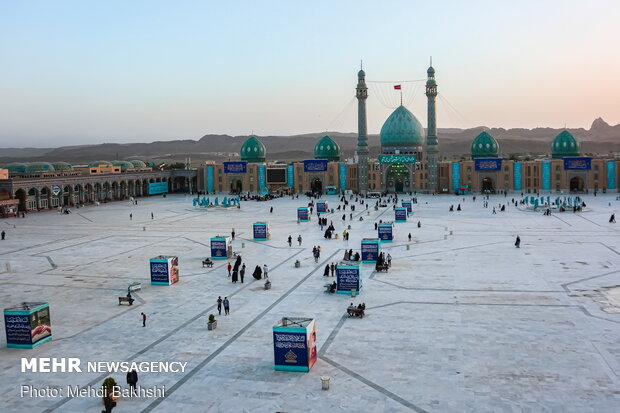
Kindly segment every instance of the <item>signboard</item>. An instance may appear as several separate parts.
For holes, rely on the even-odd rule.
[[[61,192],[61,187],[57,185],[53,185],[51,188],[51,191],[54,196],[58,196]]]
[[[235,173],[237,174],[242,173],[246,173],[247,171],[247,162],[243,161],[229,161],[227,162],[223,162],[224,169],[224,173]]]
[[[322,213],[328,212],[327,211],[327,203],[324,201],[318,201],[317,204],[317,212]]]
[[[379,162],[383,164],[402,163],[416,163],[417,159],[415,154],[395,154],[393,155],[379,155],[378,158]]]
[[[591,170],[591,158],[587,157],[564,157],[564,170]]]
[[[549,190],[551,187],[551,165],[550,161],[543,161],[542,164],[542,190]]]
[[[261,194],[265,194],[269,192],[268,191],[266,184],[266,169],[265,165],[258,165],[257,169],[258,179],[258,189]]]
[[[153,195],[165,193],[168,193],[168,183],[166,182],[155,182],[153,183],[149,183],[148,187],[148,191],[149,195]]]
[[[292,165],[288,165],[287,168],[287,186],[291,188],[295,187],[294,186],[294,166]]]
[[[229,242],[228,238],[221,237],[211,238],[211,260],[220,260],[227,259],[227,251]]]
[[[408,213],[412,213],[412,201],[404,201],[403,199],[402,203],[402,207],[406,208]]]
[[[514,162],[513,167],[513,181],[514,179],[513,186],[514,190],[518,191],[522,190],[522,163],[520,162]]]
[[[405,222],[407,219],[407,209],[405,208],[395,208],[395,221],[398,222]]]
[[[268,239],[269,237],[268,231],[268,227],[267,223],[258,222],[253,224],[253,236],[254,240],[256,240],[263,241]]]
[[[301,371],[308,372],[315,363],[317,358],[316,343],[316,324],[314,319],[297,317],[298,318],[283,318],[281,322],[273,328],[274,356],[274,370],[293,371]]]
[[[307,207],[301,207],[297,209],[297,216],[298,220],[302,222],[305,222],[309,221],[309,211]]]
[[[611,160],[613,161],[607,161],[607,189],[616,189],[616,165],[615,161]]]
[[[347,189],[347,165],[344,163],[340,163],[339,166],[339,188],[342,192],[343,191]]]
[[[7,343],[7,347],[12,348],[23,348],[32,349],[43,343],[52,339],[51,328],[51,321],[50,317],[49,304],[40,302],[34,303],[30,303],[26,302],[19,306],[4,309],[4,318]]]
[[[207,185],[206,189],[208,193],[214,192],[214,166],[207,166],[206,169],[206,181]]]
[[[376,263],[379,255],[380,247],[380,243],[379,239],[363,239],[361,243],[361,254],[362,262],[367,263]]]
[[[457,162],[453,162],[452,165],[452,191],[456,191],[459,189],[460,185],[460,164]]]
[[[170,285],[178,282],[178,257],[174,256],[160,256],[155,258],[150,259],[150,264],[151,284],[156,285]]]
[[[502,164],[502,158],[477,158],[473,161],[475,162],[475,171],[500,171]]]
[[[304,160],[304,172],[322,172],[327,171],[327,167],[328,161],[326,160]]]
[[[392,224],[378,224],[378,237],[381,241],[382,242],[392,242],[393,238],[393,228]]]
[[[359,266],[345,265],[338,265],[336,268],[337,293],[342,294],[350,294],[352,289],[359,293],[361,286],[361,281],[360,270]]]

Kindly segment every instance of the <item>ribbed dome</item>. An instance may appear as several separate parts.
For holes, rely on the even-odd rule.
[[[43,162],[33,162],[28,164],[26,168],[26,172],[42,172],[55,171],[54,167],[51,163]]]
[[[314,155],[315,159],[323,159],[331,161],[336,161],[340,160],[340,147],[331,137],[326,135],[317,142],[314,149]]]
[[[429,76],[434,76],[435,72],[435,70],[431,65],[427,70],[428,77]]]
[[[264,145],[257,137],[251,136],[253,137],[248,138],[242,146],[240,152],[240,156],[241,160],[249,162],[264,162],[266,155],[266,150]]]
[[[28,165],[24,163],[15,162],[7,164],[3,167],[7,169],[12,173],[22,173],[26,171],[27,166]]]
[[[383,125],[380,132],[381,146],[385,148],[393,147],[398,148],[405,147],[420,147],[424,145],[425,141],[425,134],[424,129],[421,124],[411,112],[401,105],[390,115]]]
[[[93,167],[103,165],[111,165],[113,164],[107,161],[99,160],[101,161],[96,161],[88,165],[89,167]]]
[[[52,164],[54,168],[55,171],[64,171],[71,170],[73,169],[72,165],[66,162],[62,162],[60,161],[58,162],[53,162]]]
[[[115,166],[119,166],[121,167],[121,171],[125,171],[128,169],[132,169],[134,168],[133,163],[132,163],[128,161],[124,161],[114,160],[116,161],[111,161],[111,164]]]
[[[499,145],[495,139],[495,138],[486,132],[482,131],[472,142],[471,147],[471,154],[472,158],[494,158],[498,157],[499,149]]]
[[[580,156],[580,144],[569,131],[564,130],[559,134],[555,137],[551,145],[552,158],[559,158],[575,156]]]
[[[130,160],[130,161],[134,168],[146,168],[147,166],[143,161],[139,160]]]

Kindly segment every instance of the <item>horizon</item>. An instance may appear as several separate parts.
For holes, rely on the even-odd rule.
[[[6,59],[0,73],[5,82],[0,108],[0,147],[39,148],[114,143],[141,143],[182,139],[197,140],[206,135],[255,136],[289,136],[329,132],[357,133],[355,87],[361,58],[369,82],[368,133],[375,135],[400,100],[392,85],[402,84],[403,102],[426,127],[426,100],[422,87],[431,54],[439,88],[438,129],[483,127],[510,129],[554,128],[587,129],[599,116],[612,126],[620,123],[616,100],[620,92],[620,60],[610,39],[619,38],[620,3],[600,0],[586,5],[576,0],[507,4],[479,1],[464,4],[448,2],[439,15],[434,4],[352,2],[300,4],[238,2],[234,4],[186,3],[174,6],[162,1],[125,3],[118,1],[85,4],[77,1],[6,3],[0,16],[0,52]]]

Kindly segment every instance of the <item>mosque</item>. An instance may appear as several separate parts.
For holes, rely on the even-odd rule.
[[[426,131],[416,116],[401,104],[385,121],[380,131],[380,153],[376,159],[369,158],[366,103],[368,91],[364,69],[357,73],[356,95],[358,106],[358,135],[355,159],[343,159],[340,147],[330,136],[323,136],[315,143],[313,159],[288,163],[266,162],[266,148],[258,137],[252,136],[240,147],[240,160],[220,163],[207,161],[194,170],[160,170],[139,160],[100,161],[81,166],[74,166],[64,162],[13,163],[0,168],[0,216],[14,216],[19,212],[74,206],[171,192],[278,193],[317,193],[336,194],[347,190],[364,195],[378,195],[382,193],[431,193],[435,194],[517,192],[524,193],[553,192],[558,193],[600,191],[617,191],[620,167],[620,160],[610,157],[582,157],[579,142],[565,129],[550,142],[550,156],[534,160],[501,159],[500,143],[486,131],[481,133],[471,142],[471,159],[462,161],[439,161],[440,152],[436,121],[436,99],[438,91],[434,67],[428,67],[425,88],[427,100],[427,126]]]

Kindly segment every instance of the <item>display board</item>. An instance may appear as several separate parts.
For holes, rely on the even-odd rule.
[[[316,339],[316,324],[315,320],[311,318],[294,317],[285,317],[272,329],[274,348],[274,369],[281,371],[297,371],[308,372],[315,363],[317,358]]]
[[[351,290],[355,290],[358,294],[362,286],[361,274],[359,265],[350,265],[342,263],[336,267],[336,271],[337,293],[342,294],[350,294]]]
[[[230,237],[218,236],[211,238],[210,244],[211,248],[211,260],[222,260],[228,258],[228,254],[229,246],[231,241]]]
[[[393,238],[393,225],[390,223],[381,223],[383,224],[378,224],[378,238],[379,238],[381,242],[392,242]]]
[[[7,347],[12,348],[17,348],[32,349],[52,339],[50,310],[48,303],[40,302],[25,302],[20,305],[4,309],[4,318],[7,343]]]
[[[408,213],[412,213],[412,201],[407,201],[403,200],[401,206],[402,204],[402,207],[406,208]]]
[[[149,183],[148,186],[148,191],[149,195],[153,195],[165,193],[168,193],[168,182],[155,182],[153,183]]]
[[[304,172],[323,172],[327,171],[328,160],[323,160],[317,159],[315,160],[305,160],[303,161],[304,165]]]
[[[376,263],[380,252],[380,240],[377,238],[364,238],[361,242],[361,258],[363,263]]]
[[[297,210],[297,219],[301,222],[305,222],[309,221],[309,211],[307,207],[299,207]]]
[[[563,157],[564,165],[564,170],[591,170],[591,159],[593,158],[587,157]]]
[[[151,284],[156,285],[171,285],[179,281],[178,257],[174,256],[159,256],[154,258],[150,259],[150,266]]]
[[[259,241],[264,241],[270,238],[269,227],[267,223],[263,222],[255,222],[257,223],[253,223],[253,239]]]
[[[328,206],[326,201],[317,201],[317,205],[316,203],[317,208],[317,212],[322,213],[324,213],[328,211]]]
[[[395,222],[406,222],[407,220],[407,209],[405,208],[398,208],[398,207],[394,209],[395,215]]]
[[[476,171],[500,171],[502,164],[502,158],[474,158],[475,168]]]
[[[225,161],[227,162],[223,162],[224,172],[225,173],[235,173],[237,174],[242,173],[246,173],[247,171],[247,162],[243,161]]]

